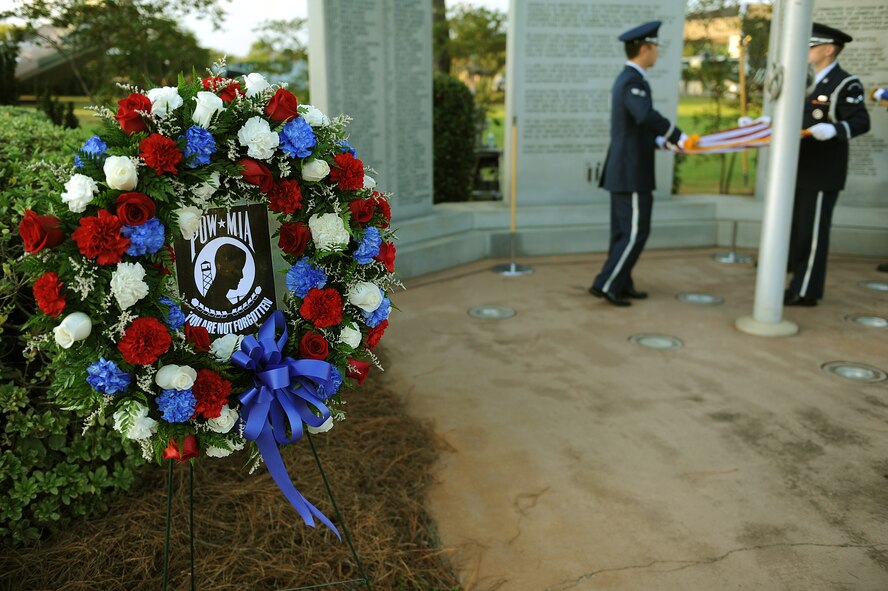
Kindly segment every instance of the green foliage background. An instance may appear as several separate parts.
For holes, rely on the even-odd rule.
[[[433,102],[434,140],[433,144],[434,194],[434,202],[465,201],[471,196],[473,177],[475,137],[475,109],[473,96],[465,84],[450,76],[442,73],[435,73],[433,81]]]
[[[27,207],[41,214],[49,213],[40,195],[59,190],[54,184],[51,166],[71,167],[74,152],[90,135],[86,131],[57,128],[44,116],[31,110],[0,106],[0,261],[3,267],[0,282],[0,543],[18,545],[36,541],[74,519],[103,509],[113,493],[129,489],[134,483],[142,461],[137,450],[128,450],[110,427],[101,421],[83,433],[83,415],[60,409],[47,387],[50,379],[43,358],[28,359],[23,353],[25,342],[22,326],[34,311],[30,286],[18,268],[23,254],[17,226],[23,212]],[[46,166],[34,165],[39,161],[46,162]]]

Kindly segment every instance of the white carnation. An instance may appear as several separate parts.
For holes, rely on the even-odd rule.
[[[218,433],[228,433],[235,425],[239,417],[238,412],[226,405],[221,407],[221,412],[219,417],[207,419],[207,427],[211,430]]]
[[[368,189],[373,189],[376,187],[376,183],[375,179],[371,176],[365,174],[364,177],[363,188]]]
[[[149,290],[148,286],[144,279],[146,272],[140,263],[130,263],[122,262],[117,265],[116,269],[112,274],[110,283],[111,291],[120,306],[121,310],[125,310],[147,295]]]
[[[322,127],[330,124],[330,119],[322,111],[311,105],[301,105],[298,109],[299,112],[311,127]]]
[[[138,176],[135,162],[131,158],[124,156],[110,156],[104,161],[103,170],[106,178],[106,182],[110,188],[118,190],[127,191],[133,190],[136,186],[138,181]]]
[[[246,97],[252,97],[262,92],[270,87],[270,85],[263,75],[256,73],[251,73],[245,76],[246,92]]]
[[[266,160],[272,157],[280,142],[279,135],[275,132],[271,131],[268,121],[258,116],[249,118],[237,133],[240,145],[248,148],[247,152],[248,156],[262,160]]]
[[[357,348],[360,344],[362,339],[362,335],[360,331],[350,327],[351,326],[343,326],[340,332],[339,341],[353,348]]]
[[[302,176],[305,181],[316,182],[321,180],[329,174],[330,170],[329,164],[324,159],[313,159],[303,164],[302,169]]]
[[[214,446],[209,446],[204,450],[206,455],[209,457],[215,457],[219,458],[226,457],[235,451],[242,450],[245,444],[245,439],[239,438],[229,442],[231,449],[227,449]]]
[[[178,221],[180,232],[185,240],[192,240],[197,233],[200,226],[200,223],[203,212],[200,208],[193,206],[180,207],[175,211]]]
[[[74,213],[81,213],[85,211],[87,204],[91,202],[94,196],[98,191],[98,186],[93,179],[85,175],[79,174],[74,174],[65,184],[65,191],[61,195],[61,200],[68,205],[70,211]]]
[[[311,233],[312,239],[316,247],[320,250],[336,250],[344,247],[348,244],[350,237],[342,219],[337,213],[327,213],[325,214],[315,214],[311,216],[308,223]]]
[[[123,434],[125,438],[138,440],[148,438],[157,432],[158,422],[148,417],[148,408],[137,402],[130,402],[127,407],[118,411],[113,414],[114,424],[114,429]],[[123,430],[123,422],[128,418],[133,422],[125,433]]]
[[[347,293],[348,301],[357,307],[369,313],[374,312],[381,304],[383,300],[383,296],[382,292],[378,286],[370,282],[359,282],[349,288]]]
[[[207,181],[196,187],[192,190],[193,194],[201,201],[208,201],[219,188],[221,184],[220,179],[220,173],[216,171],[211,173]]]
[[[159,369],[155,377],[155,382],[161,389],[186,390],[192,388],[197,376],[196,370],[189,366],[181,366],[173,364],[168,364]]]
[[[151,100],[152,106],[151,113],[158,117],[164,118],[177,108],[181,107],[184,103],[176,87],[163,86],[165,87],[153,88],[147,92],[147,96]]]

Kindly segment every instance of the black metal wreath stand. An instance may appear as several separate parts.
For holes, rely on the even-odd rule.
[[[295,591],[343,586],[352,589],[364,588],[368,591],[372,591],[369,579],[359,558],[337,504],[333,493],[310,433],[306,432],[310,448],[323,481],[325,489],[334,509],[337,521],[360,574],[360,578],[283,589],[277,591]],[[169,567],[169,554],[171,523],[172,489],[172,474],[174,459],[169,459],[167,463],[167,477],[168,481],[167,496],[166,529],[163,557],[162,591],[168,591]],[[190,549],[190,577],[191,591],[196,591],[196,584],[194,564],[194,522],[193,499],[193,465],[189,460],[188,465],[189,475],[188,484],[189,541]]]

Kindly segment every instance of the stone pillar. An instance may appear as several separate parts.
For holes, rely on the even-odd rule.
[[[517,117],[518,130],[517,167],[517,201],[519,205],[582,204],[607,201],[609,195],[597,186],[609,144],[610,90],[626,59],[622,43],[617,38],[624,31],[650,20],[663,20],[659,33],[661,48],[658,62],[648,73],[653,91],[655,108],[672,121],[676,118],[678,100],[685,2],[644,0],[609,1],[591,0],[511,0],[509,17],[506,108],[507,127]],[[657,156],[657,196],[664,197],[670,195],[674,156],[664,152]],[[503,164],[503,195],[510,195],[511,144],[506,142]]]
[[[432,3],[411,0],[310,0],[308,5],[309,41],[309,76],[311,103],[332,117],[342,113],[354,118],[348,127],[350,144],[356,148],[358,157],[372,169],[380,190],[393,193],[392,212],[397,220],[430,213],[433,201],[432,144],[432,62],[431,41]]]

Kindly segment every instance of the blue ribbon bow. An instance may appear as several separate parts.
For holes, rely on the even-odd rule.
[[[243,339],[240,350],[235,352],[231,359],[234,364],[254,373],[254,387],[239,396],[245,439],[256,442],[270,474],[283,493],[308,526],[315,527],[314,517],[326,525],[341,539],[339,532],[329,519],[302,496],[294,486],[281,458],[279,446],[297,442],[303,435],[303,423],[317,428],[330,417],[330,409],[323,403],[335,389],[331,376],[331,365],[326,361],[303,359],[298,361],[281,353],[289,337],[283,312],[276,311],[258,330],[258,338],[249,335]],[[279,329],[282,335],[276,338]]]

